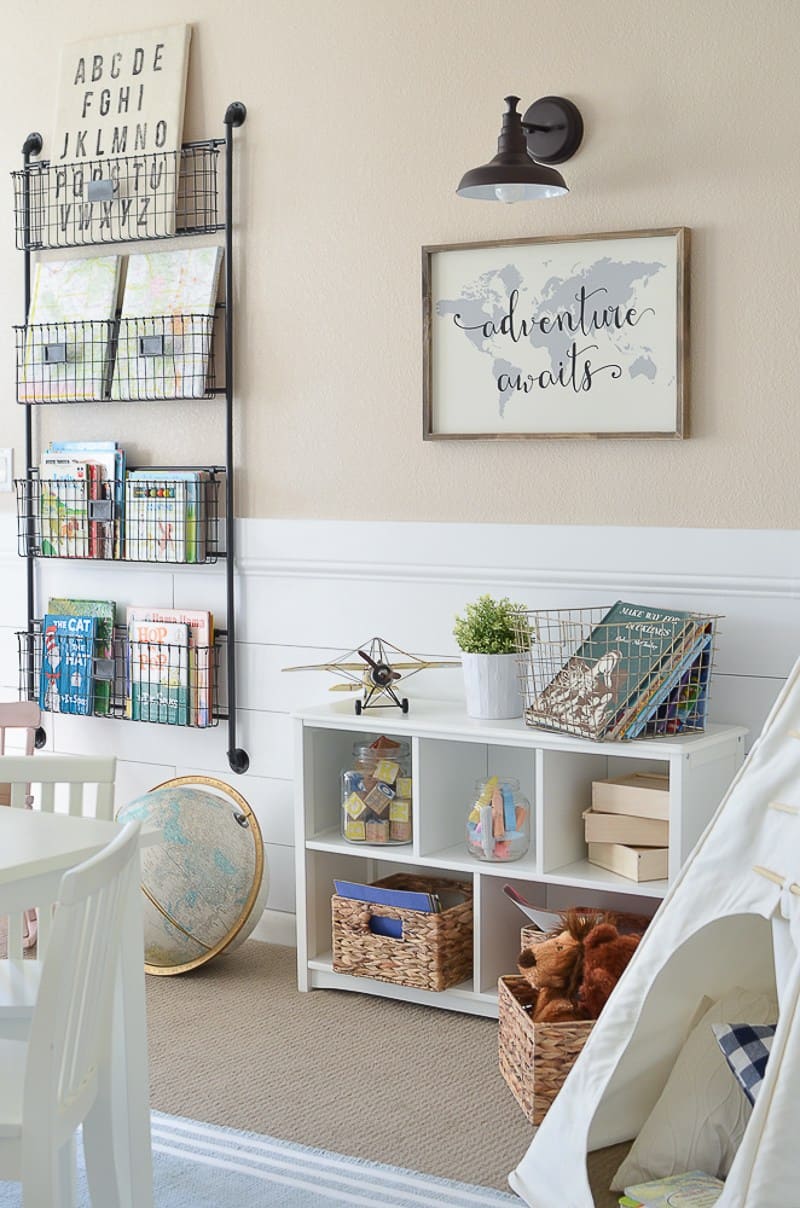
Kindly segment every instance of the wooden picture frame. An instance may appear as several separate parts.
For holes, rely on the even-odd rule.
[[[423,438],[471,440],[616,438],[681,439],[687,436],[689,328],[689,228],[675,228],[422,247],[423,343]]]

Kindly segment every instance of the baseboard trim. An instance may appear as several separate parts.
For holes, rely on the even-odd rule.
[[[265,910],[249,938],[281,946],[296,947],[296,917],[294,913],[281,912],[272,910]]]

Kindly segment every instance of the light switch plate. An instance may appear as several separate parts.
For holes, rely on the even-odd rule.
[[[13,488],[13,448],[0,448],[0,492],[11,492]]]

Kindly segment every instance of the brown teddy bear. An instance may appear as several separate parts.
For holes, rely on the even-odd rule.
[[[583,1018],[597,1019],[638,945],[640,936],[631,934],[621,936],[616,926],[608,922],[601,922],[592,929],[583,941],[582,978],[578,998],[578,1002]]]
[[[562,928],[549,934],[547,938],[521,952],[518,958],[519,970],[537,991],[536,1000],[531,1016],[534,1022],[564,1022],[586,1018],[578,1002],[583,970],[583,953],[585,940],[595,927],[599,916],[571,910],[564,913]]]

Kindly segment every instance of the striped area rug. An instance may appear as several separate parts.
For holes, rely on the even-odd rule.
[[[488,1188],[454,1182],[390,1166],[354,1159],[256,1134],[152,1112],[155,1201],[157,1208],[254,1208],[255,1204],[271,1208],[329,1208],[333,1205],[350,1205],[359,1208],[499,1208],[522,1203],[516,1196]],[[0,1183],[0,1208],[17,1208],[21,1201],[17,1184]],[[79,1171],[79,1206],[88,1208],[89,1203],[82,1167]]]

